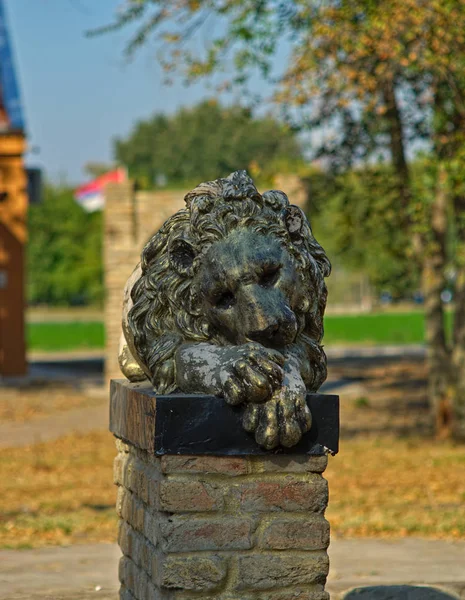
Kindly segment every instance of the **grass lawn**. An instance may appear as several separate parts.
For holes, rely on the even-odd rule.
[[[27,337],[28,349],[33,350],[50,351],[99,349],[104,347],[105,340],[104,323],[97,321],[82,322],[77,321],[73,322],[51,322],[27,323]]]
[[[392,312],[341,316],[337,315],[330,315],[325,318],[325,331],[324,342],[326,346],[334,343],[360,343],[389,344],[420,343],[424,342],[424,314],[420,310],[402,313]],[[451,313],[446,313],[446,323],[449,330],[451,326]]]
[[[424,317],[421,311],[402,313],[386,313],[351,315],[346,316],[332,315],[325,317],[325,336],[324,341],[327,346],[336,343],[399,344],[406,343],[422,343],[424,339]],[[104,340],[105,336],[103,323],[98,321],[88,322],[63,322],[28,323],[27,334],[29,349],[33,350],[50,351],[99,349],[104,347]],[[447,313],[448,326],[450,329],[451,314]]]
[[[327,516],[331,523],[332,536],[361,536],[392,537],[414,536],[450,538],[465,538],[465,458],[463,447],[437,443],[423,439],[398,439],[385,437],[377,440],[342,440],[340,455],[330,459],[326,474],[330,487],[330,502]],[[0,500],[0,548],[22,548],[64,544],[116,541],[117,521],[114,509],[116,490],[112,483],[112,464],[116,451],[112,436],[104,431],[85,435],[71,435],[62,439],[25,448],[1,450],[0,459],[0,479],[3,485]]]

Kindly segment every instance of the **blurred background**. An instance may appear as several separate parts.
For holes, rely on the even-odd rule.
[[[329,378],[322,390],[341,394],[341,455],[331,460],[327,474],[332,495],[328,513],[334,539],[434,539],[449,542],[465,539],[465,5],[464,0],[362,0],[317,2],[296,0],[152,0],[4,0],[0,2],[0,440],[1,452],[0,548],[19,549],[116,541],[116,520],[111,470],[115,447],[107,428],[108,379],[118,376],[117,357],[122,288],[146,239],[182,204],[184,194],[198,183],[246,168],[261,190],[279,188],[306,210],[315,235],[332,261],[324,341],[329,360]]]

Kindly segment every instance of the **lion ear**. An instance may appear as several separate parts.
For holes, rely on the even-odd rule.
[[[300,243],[302,240],[302,235],[306,218],[302,210],[298,207],[294,205],[289,205],[291,206],[286,207],[282,213],[282,218],[291,238],[292,242],[296,243]]]
[[[197,255],[197,253],[195,249],[189,242],[182,238],[177,238],[170,243],[169,252],[169,260],[172,267],[179,275],[189,275],[194,261]]]

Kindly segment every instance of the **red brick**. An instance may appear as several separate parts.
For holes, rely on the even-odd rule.
[[[124,455],[120,454],[115,460],[114,465],[114,475],[115,483],[122,485],[130,490],[145,503],[149,503],[153,494],[153,488],[157,489],[157,476],[156,472],[151,474],[155,476],[155,480],[151,475],[147,466],[140,460],[130,455]]]
[[[119,453],[115,458],[113,464],[113,480],[114,484],[118,485],[123,485],[123,470],[125,463],[127,459],[127,454]]]
[[[159,506],[160,510],[177,513],[198,511],[199,512],[221,510],[223,502],[221,490],[212,484],[196,481],[161,481],[159,489]]]
[[[142,569],[138,568],[134,562],[127,557],[123,556],[120,560],[119,567],[119,577],[120,581],[123,585],[123,587],[131,591],[135,598],[142,598],[145,600],[156,600],[160,597],[158,591],[153,584],[149,577]]]
[[[244,475],[248,473],[248,463],[247,458],[235,457],[192,456],[172,456],[164,455],[161,460],[162,472],[166,474],[175,473],[191,473],[220,474],[232,476],[240,475]]]
[[[246,550],[252,547],[252,535],[253,525],[252,521],[246,519],[230,518],[223,516],[219,518],[173,517],[160,525],[161,534],[163,542],[163,552],[215,551],[220,550]]]
[[[129,590],[123,585],[122,585],[119,592],[119,600],[136,600]]]
[[[328,461],[327,455],[319,456],[298,455],[298,456],[279,455],[279,456],[262,457],[260,456],[250,458],[253,472],[258,473],[266,472],[291,473],[311,473],[309,472],[322,473],[326,469]]]
[[[243,511],[303,511],[324,512],[328,502],[328,495],[327,482],[319,475],[314,474],[304,481],[296,481],[292,479],[287,481],[246,483],[241,484],[238,489],[240,506]]]
[[[329,523],[322,517],[303,519],[281,518],[278,517],[266,526],[261,537],[260,546],[265,549],[272,550],[315,550],[326,549],[329,544]]]
[[[155,515],[146,509],[144,517],[144,522],[143,533],[145,537],[153,546],[157,546],[159,541],[159,515]]]
[[[121,487],[118,490],[116,511],[119,517],[131,525],[135,529],[141,532],[143,531],[144,523],[144,517],[145,511],[143,503],[138,500],[137,497],[128,490]]]
[[[194,591],[212,590],[218,587],[225,580],[227,572],[226,560],[214,555],[213,556],[189,557],[178,557],[174,554],[165,558],[162,564],[159,565],[159,573],[158,577],[160,586],[169,589]]]
[[[128,557],[140,568],[150,576],[152,572],[152,557],[155,552],[155,548],[145,537],[141,535],[124,522],[120,522],[120,525],[118,535],[118,543],[124,555]]]
[[[238,580],[236,584],[236,589],[247,590],[263,590],[299,586],[310,584],[324,584],[326,579],[329,566],[329,560],[326,552],[300,554],[280,552],[279,554],[243,555],[238,558]]]
[[[315,590],[307,590],[303,591],[298,589],[274,592],[269,590],[265,593],[258,596],[254,595],[254,599],[259,600],[330,600],[329,593],[323,591],[321,585],[315,585]]]

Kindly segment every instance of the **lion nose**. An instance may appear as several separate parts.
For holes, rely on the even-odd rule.
[[[280,327],[279,323],[274,323],[263,329],[252,331],[249,335],[250,338],[256,341],[269,340],[273,338],[279,331]]]

